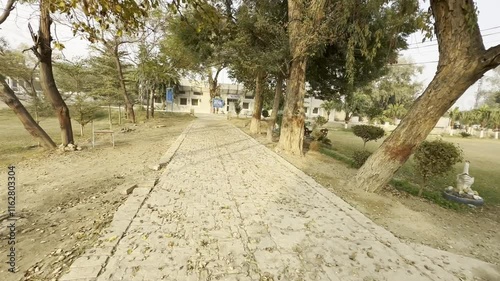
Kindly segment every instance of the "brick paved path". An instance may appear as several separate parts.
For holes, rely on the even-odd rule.
[[[71,271],[59,280],[179,280],[281,280],[285,281],[300,280],[363,281],[388,280],[392,281],[431,280],[500,280],[500,271],[492,265],[473,259],[426,247],[402,243],[390,233],[373,222],[299,170],[224,120],[202,118],[194,122],[167,153],[163,162],[170,161],[156,186],[151,182],[141,184],[115,215],[113,223],[95,248],[88,251],[72,265]]]

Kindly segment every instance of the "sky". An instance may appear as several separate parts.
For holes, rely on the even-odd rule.
[[[19,5],[11,14],[11,15],[0,27],[0,37],[6,38],[10,45],[15,48],[22,46],[31,46],[32,40],[28,28],[29,22],[36,31],[38,26],[37,9],[36,5]],[[438,47],[436,41],[429,41],[422,43],[422,36],[419,32],[408,37],[409,49],[401,52],[402,56],[423,67],[423,72],[416,77],[415,80],[422,82],[425,88],[430,82],[436,72],[438,56]],[[478,18],[479,22],[479,26],[482,31],[484,44],[486,48],[500,44],[500,18],[498,15],[500,4],[500,0],[476,0],[479,12]],[[58,41],[64,44],[66,48],[62,53],[67,59],[87,56],[89,43],[85,40],[78,37],[73,37],[70,28],[61,24],[55,23],[52,27]],[[472,108],[475,102],[475,95],[478,90],[478,82],[468,89],[464,95],[458,100],[456,106],[463,110]],[[231,81],[224,72],[219,80],[223,83],[230,83]],[[429,5],[429,1],[422,2],[422,8],[427,9]],[[7,0],[0,0],[0,9],[4,7]],[[487,83],[483,83],[482,89],[484,90],[488,87]],[[55,50],[54,55],[62,54]],[[485,76],[492,75],[489,71]]]

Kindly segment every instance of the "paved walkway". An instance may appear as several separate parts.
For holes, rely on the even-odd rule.
[[[88,251],[72,265],[71,271],[59,280],[175,280],[179,281],[202,280],[284,280],[373,281],[378,280],[403,281],[420,280],[500,280],[500,271],[492,265],[473,259],[426,247],[402,243],[390,233],[373,222],[299,170],[224,120],[203,118],[190,125],[164,157],[163,162],[169,162],[157,184],[151,182],[140,185],[116,214],[113,223],[95,248]]]

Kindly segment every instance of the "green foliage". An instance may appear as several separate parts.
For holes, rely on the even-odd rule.
[[[356,168],[360,168],[366,161],[371,155],[372,153],[366,150],[355,150],[353,154],[354,167]]]
[[[423,190],[420,196],[421,197],[441,206],[448,209],[459,210],[463,209],[463,204],[456,203],[452,201],[447,200],[442,196],[441,191]],[[421,190],[419,186],[405,180],[399,179],[391,179],[390,184],[399,191],[403,191],[414,196],[419,196],[420,190]]]
[[[352,127],[352,130],[354,134],[362,139],[364,143],[364,147],[365,147],[367,142],[370,141],[377,140],[383,137],[385,133],[385,131],[381,128],[375,126],[367,125],[356,125]]]
[[[96,118],[99,107],[95,102],[87,100],[85,95],[76,95],[76,99],[75,103],[70,106],[72,113],[72,118],[81,125],[84,126]]]
[[[403,118],[406,114],[407,113],[407,109],[401,104],[390,104],[386,110],[384,111],[384,115],[389,118],[393,119],[399,119]]]
[[[63,0],[59,0],[49,6],[52,13],[59,12],[67,17],[72,26],[74,34],[81,33],[92,43],[96,42],[100,37],[103,31],[108,30],[112,28],[117,37],[121,37],[126,33],[132,33],[144,26],[145,20],[160,2],[157,0],[136,1],[132,0],[105,0],[85,1]]]
[[[414,155],[416,171],[420,176],[422,180],[422,189],[424,188],[429,178],[443,175],[451,171],[456,163],[463,162],[463,153],[461,149],[454,144],[440,140],[436,140],[432,141],[425,141],[420,144]]]
[[[463,138],[467,138],[471,136],[472,135],[466,132],[460,132],[460,134]]]
[[[237,115],[238,117],[239,115],[240,114],[242,110],[241,102],[239,99],[236,103],[235,101],[235,111]]]
[[[322,108],[326,111],[327,115],[327,123],[329,120],[330,115],[333,110],[341,110],[341,104],[333,100],[327,100],[329,101],[325,101],[321,104],[321,108]]]
[[[326,122],[328,122],[326,118],[322,116],[318,116],[314,118],[314,126],[317,127],[321,127],[326,124],[328,123]]]
[[[337,151],[323,147],[324,148],[320,148],[320,152],[335,159],[344,163],[352,167],[354,167],[357,165],[356,164],[353,159]]]
[[[78,59],[74,61],[57,61],[53,64],[54,68],[54,77],[59,90],[66,92],[78,93],[83,92],[90,92],[90,85],[89,80],[92,79],[92,74],[87,60]]]

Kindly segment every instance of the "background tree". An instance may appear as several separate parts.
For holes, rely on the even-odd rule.
[[[47,149],[52,149],[56,147],[55,143],[54,143],[50,137],[39,125],[32,117],[30,113],[26,109],[6,82],[5,77],[6,74],[3,72],[8,68],[3,66],[0,70],[0,98],[5,104],[11,108],[23,125],[30,135],[34,138],[39,141],[42,146]],[[7,46],[3,40],[0,40],[0,65],[5,66],[9,64],[4,60],[7,53],[8,53]]]
[[[375,191],[387,183],[393,175],[407,160],[412,153],[418,146],[427,137],[438,121],[465,91],[489,70],[497,67],[500,63],[500,44],[487,50],[485,49],[477,21],[477,13],[475,3],[471,0],[462,1],[448,0],[430,0],[431,10],[434,21],[435,33],[439,47],[439,60],[436,75],[422,95],[418,98],[400,124],[361,168],[351,182],[351,187]]]
[[[234,19],[232,1],[180,1],[174,0],[168,5],[174,14],[168,22],[167,29],[167,35],[162,43],[162,50],[168,57],[174,67],[189,72],[200,75],[208,80],[210,95],[210,103],[218,95],[219,87],[218,79],[221,72],[229,63],[232,55],[228,52],[227,43],[232,40],[234,27]],[[215,112],[214,107],[211,112]]]
[[[70,106],[72,110],[74,116],[74,120],[80,124],[80,136],[84,136],[84,127],[89,123],[95,119],[99,108],[97,104],[93,100],[89,100],[89,97],[85,94],[81,93],[77,93],[75,96],[75,102]]]
[[[309,64],[308,75],[307,81],[313,86],[315,77],[318,84],[312,87],[314,95],[339,95],[346,98],[337,97],[348,106],[357,88],[363,86],[363,75],[356,75],[356,69],[364,70],[356,67],[356,62],[361,56],[369,61],[373,59],[381,49],[383,38],[392,38],[390,44],[394,49],[398,49],[399,35],[403,39],[410,34],[405,33],[408,27],[415,26],[418,14],[418,1],[404,1],[396,3],[387,3],[383,5],[379,2],[371,0],[369,4],[359,1],[346,1],[330,2],[325,6],[325,1],[312,1],[307,5],[303,5],[297,1],[288,1],[290,22],[288,27],[292,60],[290,71],[290,86],[294,89],[293,82],[300,89],[304,88],[306,63],[311,54],[321,53],[317,50],[323,50],[318,59],[321,60],[321,56],[328,54],[331,59],[339,58],[344,61],[343,67],[339,63],[328,72],[313,70],[316,63]],[[286,102],[290,107],[285,106],[285,113],[282,134],[278,148],[294,153],[301,153],[302,149],[303,111],[302,105],[304,96],[303,92],[297,92],[297,96],[291,95],[289,90]],[[325,85],[318,78],[323,72],[330,77],[339,77],[338,83]],[[295,73],[298,69],[294,68],[295,57],[301,57],[299,65],[305,69]],[[380,60],[385,63],[391,62],[389,55]],[[322,10],[314,10],[319,6]],[[343,91],[338,91],[340,85]],[[320,88],[315,87],[323,84]]]
[[[271,85],[272,81],[271,73],[279,73],[286,56],[289,56],[286,52],[286,34],[284,31],[282,20],[286,10],[283,1],[256,0],[252,1],[246,1],[240,6],[235,14],[235,24],[233,40],[227,43],[233,56],[229,65],[229,72],[230,76],[242,82],[247,89],[253,90],[254,94],[254,106],[252,118],[250,125],[250,132],[254,134],[260,132],[260,121],[265,97],[272,97]]]
[[[328,123],[330,116],[331,112],[335,110],[339,110],[340,107],[339,106],[335,101],[331,100],[327,101],[325,101],[321,104],[321,108],[323,108],[326,112],[326,119]]]

